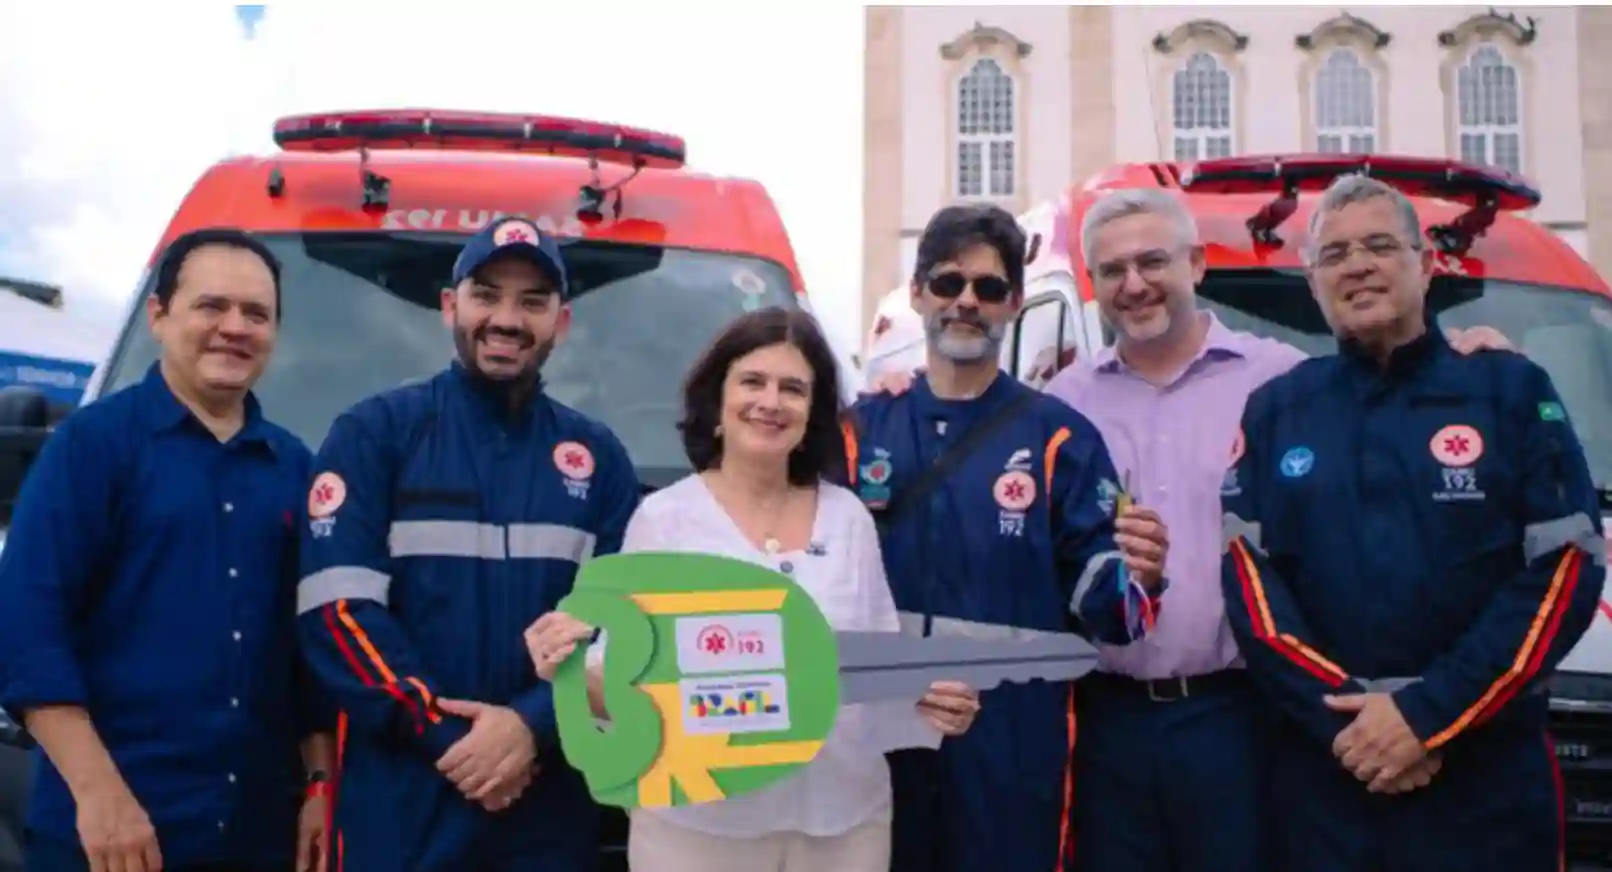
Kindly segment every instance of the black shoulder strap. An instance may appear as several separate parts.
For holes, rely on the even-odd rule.
[[[922,472],[910,486],[900,489],[887,508],[876,513],[882,523],[888,524],[910,507],[919,503],[981,447],[987,439],[1016,418],[1036,399],[1036,393],[1031,390],[1024,390],[1001,406],[989,418],[979,421],[937,458],[935,462]]]

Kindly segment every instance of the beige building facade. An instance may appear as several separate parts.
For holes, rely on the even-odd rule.
[[[862,324],[868,326],[876,300],[910,278],[918,235],[932,212],[949,203],[976,199],[998,203],[1017,214],[1056,197],[1112,163],[1274,153],[1362,151],[1457,158],[1505,167],[1531,180],[1545,196],[1533,215],[1612,277],[1612,7],[1160,7],[972,7],[871,7],[866,11],[863,287]]]

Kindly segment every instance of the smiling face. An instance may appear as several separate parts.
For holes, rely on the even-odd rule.
[[[1415,332],[1422,323],[1422,309],[1433,266],[1431,250],[1409,235],[1405,217],[1391,197],[1376,196],[1346,204],[1321,216],[1312,245],[1314,253],[1308,273],[1312,291],[1335,335],[1369,341],[1380,336],[1393,340]]]
[[[756,349],[734,360],[723,382],[720,418],[723,454],[727,457],[785,458],[801,444],[809,420],[813,388],[813,372],[805,356],[791,343],[778,343]]]
[[[1182,239],[1176,223],[1168,216],[1154,212],[1135,212],[1100,225],[1093,233],[1090,270],[1095,295],[1104,318],[1127,341],[1137,343],[1151,342],[1184,332],[1193,322],[1196,286],[1204,274],[1205,265],[1202,248]]]
[[[492,382],[535,382],[540,369],[569,324],[569,312],[548,277],[535,264],[523,258],[505,257],[489,262],[459,286],[443,291],[443,319],[452,331],[462,365]]]
[[[234,246],[215,244],[198,247],[187,255],[179,270],[174,292],[166,304],[154,295],[147,300],[148,324],[161,347],[164,370],[183,382],[186,389],[210,397],[240,396],[250,390],[267,366],[277,339],[278,315],[274,277],[266,263],[256,253]]]
[[[930,271],[926,282],[912,286],[912,307],[922,317],[931,350],[946,360],[962,364],[998,359],[1005,334],[1022,301],[1022,295],[1011,287],[1001,255],[991,245],[980,243],[965,248],[954,260],[938,264]]]

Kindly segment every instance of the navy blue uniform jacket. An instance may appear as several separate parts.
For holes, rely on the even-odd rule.
[[[609,429],[540,394],[517,414],[482,390],[458,363],[432,379],[363,400],[336,420],[315,463],[298,596],[299,623],[311,663],[348,717],[351,741],[418,761],[410,770],[439,787],[449,783],[431,767],[468,729],[469,721],[440,712],[435,701],[447,697],[511,706],[537,736],[543,773],[511,812],[566,774],[548,752],[558,753],[551,687],[537,678],[522,638],[523,630],[570,592],[580,561],[617,552],[640,490],[626,451]],[[417,781],[398,771],[398,790],[417,790]],[[370,796],[363,800],[385,815],[379,804],[399,797]]]
[[[893,595],[907,632],[1009,638],[1027,633],[1076,631],[1109,643],[1124,644],[1143,634],[1140,589],[1131,584],[1113,537],[1117,477],[1101,434],[1088,419],[1059,399],[1035,391],[1004,373],[976,400],[956,401],[937,398],[922,376],[903,395],[873,394],[857,402],[847,429],[850,485],[881,521],[881,546]],[[1073,710],[1066,685],[1036,682],[1003,686],[986,694],[979,719],[965,736],[947,744],[977,751],[986,777],[1011,786],[1011,791],[1058,805],[1067,801],[1069,752],[1074,738]],[[887,505],[969,429],[1025,393],[1035,394],[1014,420],[999,428],[924,500],[903,510],[902,517],[882,518]],[[998,815],[1012,817],[1011,797],[978,784],[985,806],[995,803]]]
[[[54,431],[27,478],[0,563],[0,702],[15,716],[40,705],[84,706],[121,774],[154,823],[166,864],[221,863],[291,866],[304,776],[296,740],[315,730],[331,731],[335,714],[306,673],[295,647],[296,544],[311,455],[295,436],[263,419],[255,400],[248,398],[245,428],[222,444],[179,403],[154,365],[141,382],[77,410]],[[77,844],[75,804],[59,772],[43,759],[29,808],[29,828],[46,837]]]
[[[1540,684],[1585,632],[1597,608],[1605,573],[1598,498],[1578,439],[1546,371],[1517,353],[1491,352],[1462,356],[1449,347],[1435,323],[1424,336],[1394,353],[1384,368],[1346,344],[1342,354],[1306,361],[1253,393],[1244,410],[1241,445],[1223,496],[1226,547],[1222,576],[1231,624],[1254,675],[1300,728],[1327,748],[1351,718],[1325,708],[1323,694],[1390,688],[1407,723],[1431,750],[1485,724],[1542,727],[1547,703]]]

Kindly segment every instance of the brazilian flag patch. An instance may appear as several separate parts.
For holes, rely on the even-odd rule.
[[[1540,403],[1538,407],[1540,419],[1544,421],[1566,421],[1566,414],[1562,405],[1557,402],[1549,401]]]

